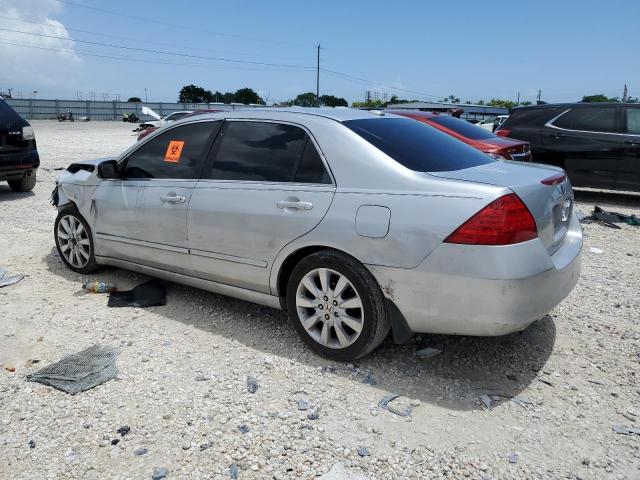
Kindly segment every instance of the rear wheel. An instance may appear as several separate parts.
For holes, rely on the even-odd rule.
[[[301,338],[315,352],[334,360],[351,361],[367,354],[377,347],[389,332],[390,325],[386,314],[383,295],[378,284],[369,271],[352,257],[335,251],[321,251],[306,257],[294,269],[287,285],[287,306],[290,319]]]
[[[75,272],[85,274],[93,272],[98,267],[94,255],[94,247],[90,227],[80,214],[75,206],[71,205],[67,205],[61,209],[54,223],[54,233],[57,250],[60,256],[67,267]]]
[[[8,181],[9,186],[13,191],[18,192],[26,192],[31,191],[35,187],[36,181],[36,171],[29,173],[25,175],[19,180],[12,180]]]

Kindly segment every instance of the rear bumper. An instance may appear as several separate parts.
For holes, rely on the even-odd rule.
[[[39,156],[37,150],[33,149],[26,149],[8,153],[0,152],[0,181],[21,179],[27,172],[36,170],[40,164]]]
[[[495,247],[443,244],[435,250],[416,269],[403,269],[373,266],[368,266],[382,287],[386,297],[395,303],[413,332],[486,336],[502,335],[521,330],[548,313],[570,293],[578,281],[581,266],[582,231],[574,213],[564,245],[550,257],[539,239],[508,246]]]

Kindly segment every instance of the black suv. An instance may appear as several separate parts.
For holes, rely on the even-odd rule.
[[[29,123],[13,110],[4,100],[0,99],[0,181],[7,181],[12,190],[18,192],[27,192],[34,188],[36,181],[36,171],[40,163],[33,130]]]
[[[509,118],[497,129],[496,134],[521,140],[528,141],[531,145],[534,162],[545,163],[560,166],[566,170],[573,185],[606,189],[631,190],[640,191],[640,104],[610,103],[577,103],[573,104],[553,104],[514,108]]]

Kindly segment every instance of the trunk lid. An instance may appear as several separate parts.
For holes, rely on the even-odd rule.
[[[566,235],[570,221],[573,208],[573,193],[568,177],[553,185],[546,185],[541,181],[565,172],[561,168],[545,165],[504,161],[496,162],[462,170],[443,172],[434,172],[429,174],[439,177],[507,187],[517,194],[531,212],[537,224],[538,235],[550,254],[558,250],[562,244]]]

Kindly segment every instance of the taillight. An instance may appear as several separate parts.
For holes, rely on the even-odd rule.
[[[500,129],[493,132],[497,135],[503,137],[507,137],[510,135],[511,131],[510,129]]]
[[[544,179],[540,181],[542,182],[540,183],[551,186],[560,184],[564,182],[566,178],[566,174],[564,173],[559,173]]]
[[[497,199],[485,207],[468,220],[444,240],[448,243],[476,245],[508,245],[527,241],[537,237],[537,229],[535,221],[529,210],[515,193],[511,193]]]

